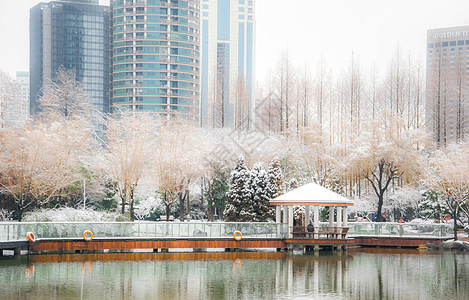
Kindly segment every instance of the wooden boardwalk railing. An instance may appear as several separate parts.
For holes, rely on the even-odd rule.
[[[291,232],[294,239],[329,239],[327,240],[334,239],[345,239],[349,229],[348,227],[324,227],[302,226],[291,226]]]

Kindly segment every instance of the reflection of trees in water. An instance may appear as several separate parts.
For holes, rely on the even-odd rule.
[[[397,299],[426,298],[469,299],[469,255],[448,252],[419,254],[415,251],[383,251],[379,253],[365,253],[367,249],[360,252],[351,252],[346,256],[328,255],[324,252],[319,255],[290,255],[283,253],[138,253],[71,255],[46,255],[34,256],[26,261],[19,261],[15,264],[0,261],[0,285],[6,289],[6,297],[34,298],[39,295],[44,298],[51,294],[58,297],[109,298],[139,298],[186,299],[293,298],[297,295],[307,295],[312,298],[333,297],[352,299]],[[34,273],[28,272],[30,264],[34,264]]]
[[[417,298],[436,299],[440,298],[457,299],[469,299],[469,284],[466,280],[469,276],[469,256],[462,254],[454,254],[449,252],[420,254],[416,252],[412,254],[404,253],[370,255],[359,253],[354,254],[354,261],[348,265],[348,276],[353,278],[348,281],[347,296],[351,298],[378,299],[406,299]]]

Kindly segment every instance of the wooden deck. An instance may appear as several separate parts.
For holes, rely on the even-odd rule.
[[[231,249],[260,249],[264,248],[287,249],[293,246],[321,245],[326,246],[333,246],[346,245],[351,243],[351,239],[268,239],[243,239],[239,241],[232,239],[206,239],[200,238],[198,239],[94,239],[89,242],[79,239],[55,239],[39,240],[35,243],[29,246],[29,250],[33,252],[46,252],[50,251],[65,252],[79,252],[83,251],[90,252],[98,252],[106,249],[112,252],[135,249],[152,249],[155,251],[166,249],[179,249],[183,248],[202,249],[218,248]]]
[[[293,238],[281,239],[263,239],[248,238],[237,241],[231,238],[218,239],[202,238],[180,239],[181,238],[167,239],[138,239],[110,238],[102,239],[96,238],[89,242],[87,242],[82,239],[38,239],[35,243],[23,242],[9,242],[8,245],[3,245],[3,249],[12,249],[10,250],[26,249],[34,253],[74,253],[79,252],[98,253],[106,250],[110,252],[126,252],[136,249],[146,249],[155,252],[167,251],[169,249],[192,249],[196,250],[219,248],[231,251],[238,249],[254,249],[271,248],[279,250],[284,250],[299,247],[317,246],[321,248],[326,246],[336,248],[347,246],[382,247],[407,247],[416,248],[422,244],[433,243],[438,244],[445,239],[432,238],[370,237],[340,238],[342,233],[334,233],[334,238],[329,238],[331,233],[325,233],[320,239],[312,239],[309,234],[297,236]]]
[[[401,247],[416,248],[423,244],[433,243],[434,244],[439,244],[443,241],[450,238],[440,238],[418,237],[376,237],[371,236],[367,237],[354,237],[349,245],[353,245],[365,247]]]

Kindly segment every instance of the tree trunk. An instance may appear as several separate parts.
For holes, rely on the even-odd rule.
[[[166,206],[166,221],[169,221],[170,213],[170,204],[168,204],[166,192],[164,194],[164,202]]]
[[[168,205],[166,205],[166,221],[169,221],[170,213],[170,206]]]
[[[126,197],[125,193],[121,198],[122,202],[121,203],[121,214],[124,215],[125,211]]]
[[[130,194],[129,204],[130,220],[133,221],[134,221],[135,217],[134,216],[134,189],[131,189]]]
[[[457,231],[457,224],[458,210],[458,206],[456,203],[456,206],[454,210],[453,211],[454,230],[454,240],[456,241],[458,240]]]
[[[184,222],[184,216],[185,212],[184,205],[184,198],[183,193],[179,193],[179,204],[180,214],[179,218],[181,222]]]
[[[376,219],[376,222],[384,222],[384,217],[382,215],[383,197],[385,195],[381,194],[379,195],[378,196],[378,207]]]
[[[21,222],[22,220],[23,210],[23,206],[22,208],[21,204],[18,204],[18,222]]]

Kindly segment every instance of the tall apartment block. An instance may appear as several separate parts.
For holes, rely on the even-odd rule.
[[[240,129],[247,129],[252,126],[253,112],[254,83],[255,75],[254,61],[255,53],[255,4],[253,0],[201,0],[202,59],[201,114],[201,125],[214,128],[225,127]]]
[[[166,117],[172,117],[176,116],[193,120],[198,120],[200,95],[199,68],[200,64],[199,57],[200,48],[199,33],[200,27],[199,0],[113,0],[111,5],[112,17],[112,59],[111,66],[112,96],[111,111],[115,113],[124,110],[129,110],[141,112],[153,112]]]
[[[427,127],[432,136],[432,141],[438,146],[443,147],[449,143],[460,142],[469,138],[469,83],[468,79],[469,71],[469,26],[461,26],[459,27],[444,28],[428,30],[427,35],[427,60],[426,93],[426,121]]]
[[[3,78],[4,82],[0,87],[0,128],[20,126],[25,124],[29,118],[29,73],[18,71],[16,74],[16,79],[11,78],[5,74],[0,74]]]
[[[30,95],[31,113],[38,112],[42,86],[53,81],[59,67],[63,66],[67,69],[75,69],[77,80],[85,84],[85,91],[90,97],[94,109],[104,113],[109,112],[109,47],[110,27],[109,20],[110,12],[108,6],[99,5],[99,0],[62,0],[45,3],[40,3],[30,9]]]

